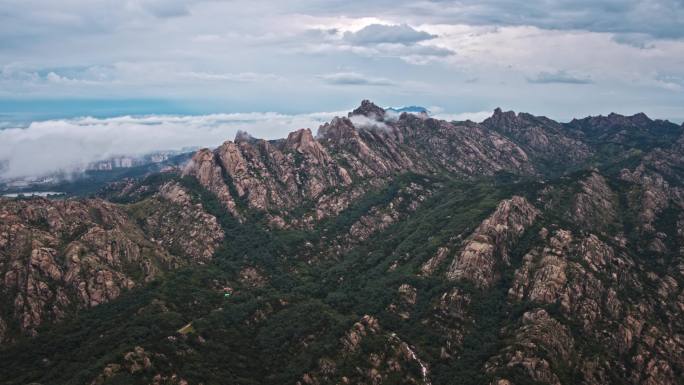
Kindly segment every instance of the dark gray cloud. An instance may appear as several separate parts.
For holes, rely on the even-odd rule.
[[[582,0],[566,0],[550,2],[539,0],[537,1],[519,2],[488,2],[486,11],[501,11],[489,13],[490,17],[483,17],[483,21],[511,25],[532,25],[548,29],[572,29],[621,34],[641,34],[648,35],[654,38],[684,38],[684,3],[680,0],[602,0],[598,1]]]
[[[189,9],[188,7],[190,2],[179,0],[142,0],[140,5],[144,10],[157,17],[164,18],[185,16],[189,14]]]
[[[584,30],[596,32],[625,33],[639,33],[648,35],[654,38],[684,38],[684,1],[680,0],[491,0],[426,0],[420,1],[408,0],[361,2],[335,0],[320,6],[318,2],[310,1],[301,3],[298,7],[303,11],[320,14],[341,13],[357,16],[374,16],[380,14],[393,15],[395,20],[406,21],[413,23],[456,23],[472,25],[491,25],[514,26],[529,25],[547,29],[572,30]]]
[[[655,76],[655,80],[662,86],[667,89],[675,91],[679,91],[684,90],[684,75],[659,74]]]
[[[351,86],[357,85],[374,86],[389,86],[393,84],[390,80],[383,78],[370,77],[354,72],[339,72],[328,74],[320,75],[317,77],[329,84]]]
[[[613,40],[618,43],[628,45],[639,48],[644,49],[653,48],[654,46],[652,37],[648,35],[639,33],[619,33],[614,36]]]
[[[565,71],[559,70],[561,71],[549,72],[539,72],[536,76],[527,79],[529,83],[542,84],[560,83],[569,84],[589,84],[593,83],[592,78],[585,76],[577,76],[569,73]]]
[[[364,57],[385,58],[400,58],[405,61],[415,64],[423,64],[456,54],[454,50],[433,44],[429,42],[439,36],[415,29],[407,25],[388,25],[372,23],[358,30],[342,32],[337,29],[314,29],[305,31],[302,36],[316,41],[312,46],[312,51],[319,51],[323,47],[328,50],[357,54]]]
[[[406,24],[396,25],[391,25],[371,24],[355,32],[346,32],[343,37],[347,42],[358,45],[389,43],[398,44],[413,44],[418,42],[432,39],[436,36],[423,31],[419,31]]]

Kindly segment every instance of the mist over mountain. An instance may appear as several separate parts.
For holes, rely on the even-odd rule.
[[[248,131],[256,135],[274,138],[285,134],[295,126],[315,126],[335,115],[334,112],[296,115],[287,115],[275,113],[245,113],[190,116],[126,116],[107,118],[78,118],[59,120],[35,121],[24,127],[0,129],[0,162],[4,165],[0,170],[0,179],[28,177],[38,177],[59,173],[72,173],[86,168],[89,164],[123,156],[140,157],[157,152],[168,151],[181,151],[186,148],[209,146],[219,144],[227,137],[233,137],[238,130]]]
[[[273,0],[0,0],[0,385],[684,385],[684,0],[504,1],[387,0],[345,1]]]
[[[117,384],[281,383],[418,384],[679,384],[684,369],[682,239],[684,220],[684,127],[640,114],[625,116],[612,113],[560,123],[545,117],[497,109],[484,122],[438,120],[423,112],[396,112],[365,100],[353,111],[330,118],[315,131],[305,127],[278,139],[262,139],[241,131],[215,148],[199,149],[182,165],[109,184],[96,195],[66,198],[0,198],[0,376],[2,383]]]

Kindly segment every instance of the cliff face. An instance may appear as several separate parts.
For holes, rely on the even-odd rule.
[[[134,219],[144,233],[146,238],[152,241],[172,254],[185,259],[190,263],[197,264],[205,264],[211,261],[218,246],[223,241],[224,233],[216,217],[206,212],[200,203],[194,202],[185,188],[176,182],[169,182],[162,185],[155,196],[127,207],[126,210],[130,218]]]
[[[509,251],[539,214],[539,211],[524,198],[517,196],[510,199],[500,202],[493,214],[482,222],[466,241],[462,251],[456,256],[447,270],[446,275],[448,280],[466,279],[478,286],[485,287],[491,286],[497,278],[497,264],[510,264]]]
[[[559,372],[561,363],[569,366],[588,383],[605,383],[612,375],[630,383],[675,384],[684,364],[681,359],[684,343],[680,336],[682,310],[680,306],[663,305],[680,292],[676,269],[661,275],[654,273],[643,263],[630,257],[630,248],[602,240],[594,234],[582,235],[563,229],[558,229],[544,237],[544,243],[524,256],[522,266],[516,270],[514,280],[509,292],[509,300],[513,303],[530,303],[538,305],[557,305],[559,313],[554,318],[541,309],[523,316],[523,329],[510,331],[515,343],[490,362],[489,369],[495,371],[518,366],[524,368],[530,378],[547,383],[559,383],[558,378],[569,374]],[[600,345],[605,358],[596,362],[584,349],[574,349],[575,344],[586,346],[587,338]],[[538,347],[524,341],[530,338],[537,338]],[[651,292],[645,288],[654,284],[658,289]],[[578,328],[574,333],[568,332],[569,328]],[[626,293],[642,293],[638,297]],[[550,322],[559,326],[543,325]],[[544,336],[550,330],[553,335]]]
[[[341,348],[337,356],[321,358],[316,369],[303,375],[301,380],[296,383],[300,385],[316,385],[328,383],[340,383],[344,384],[367,383],[378,384],[397,380],[404,384],[429,385],[429,365],[420,358],[409,344],[402,340],[393,332],[385,330],[374,316],[365,315],[349,329],[341,339]],[[359,364],[352,372],[345,368],[338,368],[338,362],[347,360],[356,360]],[[370,339],[375,340],[375,345],[368,343]]]
[[[624,198],[642,190],[642,180],[636,177],[628,186],[614,180],[612,184],[621,188],[622,194],[613,190],[604,176],[592,170],[589,176],[578,181],[569,204],[571,214],[565,228],[554,220],[545,222],[552,228],[542,227],[534,239],[536,244],[525,253],[508,290],[508,301],[514,306],[526,304],[531,310],[523,314],[518,325],[511,325],[504,333],[505,338],[513,341],[487,362],[486,370],[501,381],[508,381],[513,375],[544,383],[558,384],[581,379],[585,383],[675,384],[684,366],[681,354],[684,350],[684,341],[680,332],[682,325],[681,257],[678,250],[674,253],[665,246],[667,237],[679,233],[680,222],[673,223],[672,231],[666,236],[660,214],[645,215],[637,210],[632,218],[623,214],[631,204]],[[654,247],[644,231],[659,233],[660,247]],[[557,210],[552,203],[546,210]],[[633,222],[636,226],[625,226],[625,222]],[[671,200],[677,196],[666,194]]]
[[[573,132],[569,132],[563,125],[545,117],[539,117],[524,113],[516,113],[512,111],[503,112],[501,109],[497,108],[491,117],[483,121],[482,125],[513,139],[517,143],[533,158],[542,164],[544,169],[553,170],[566,169],[580,165],[593,155],[595,151],[577,135]]]
[[[429,174],[444,170],[466,177],[490,175],[502,170],[523,175],[533,173],[534,169],[523,150],[507,138],[476,124],[458,125],[422,116],[403,113],[397,120],[386,119],[384,110],[365,100],[360,107],[346,117],[336,118],[320,127],[315,139],[308,128],[292,132],[286,140],[268,141],[249,137],[241,133],[233,142],[229,141],[213,151],[203,149],[196,154],[182,173],[197,178],[204,187],[216,194],[231,213],[240,217],[236,202],[245,202],[249,209],[276,212],[273,222],[283,224],[283,218],[306,223],[336,214],[348,206],[358,192],[354,187],[364,190],[383,184],[398,174],[412,172]],[[312,201],[314,208],[303,218],[288,218],[293,209]],[[332,199],[337,203],[332,206],[328,204]]]
[[[613,113],[606,116],[594,116],[581,119],[575,119],[564,125],[570,130],[577,131],[577,135],[583,136],[585,140],[595,144],[603,142],[612,142],[644,149],[651,149],[656,145],[667,145],[676,140],[682,134],[682,127],[667,121],[651,119],[643,113],[639,113],[632,116],[626,116]]]
[[[284,139],[265,141],[242,133],[213,150],[200,149],[181,173],[156,174],[142,180],[122,182],[106,191],[117,204],[99,199],[0,199],[0,377],[10,384],[33,382],[76,384],[197,384],[201,383],[318,384],[680,384],[684,368],[684,141],[681,127],[640,115],[593,117],[562,124],[543,117],[498,110],[483,123],[439,121],[423,113],[394,115],[366,100],[359,108],[320,127],[315,135],[308,129],[297,130]]]
[[[18,336],[18,331],[35,336],[37,327],[46,322],[58,321],[79,308],[92,307],[117,298],[124,291],[151,281],[164,272],[187,264],[208,262],[224,234],[214,218],[185,200],[181,189],[167,186],[159,196],[149,216],[145,216],[142,226],[132,218],[124,207],[96,199],[63,201],[43,199],[14,200],[0,199],[0,291],[3,297],[3,315],[0,341],[6,342]]]
[[[493,212],[467,237],[455,247],[442,247],[417,270],[420,277],[436,272],[448,255],[453,254],[453,260],[446,268],[446,279],[468,282],[486,288],[496,285],[505,291],[505,306],[513,309],[499,331],[501,344],[482,365],[481,369],[494,384],[533,383],[553,384],[586,383],[676,384],[684,366],[684,340],[682,333],[683,299],[681,265],[681,206],[676,202],[677,196],[665,192],[664,209],[650,215],[637,211],[631,217],[624,214],[634,203],[625,199],[636,191],[642,194],[643,179],[637,178],[625,186],[615,175],[611,180],[594,170],[568,184],[562,182],[542,188],[535,205],[520,196],[501,201]],[[441,358],[449,360],[469,350],[468,336],[478,332],[476,325],[496,317],[493,313],[479,313],[477,298],[482,292],[456,288],[442,293],[439,299],[433,299],[433,312],[423,321],[445,334]],[[665,231],[662,215],[667,209],[679,212]],[[648,231],[657,234],[661,247],[653,247]],[[495,297],[497,289],[490,289],[486,295]]]

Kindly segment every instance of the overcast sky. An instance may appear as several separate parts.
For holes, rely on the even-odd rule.
[[[684,121],[684,0],[595,0],[375,1],[333,0],[329,1],[113,0],[0,0],[0,122],[0,128],[14,125],[17,120],[94,116],[268,112],[301,116],[322,112],[347,110],[366,97],[383,106],[422,105],[442,115],[467,113],[480,118],[497,106],[562,119],[614,112],[631,114],[642,111],[655,118]],[[266,127],[258,125],[264,136],[280,136],[283,126]]]

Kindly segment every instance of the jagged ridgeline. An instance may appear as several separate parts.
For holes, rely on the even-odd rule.
[[[684,372],[684,127],[638,114],[630,117],[613,114],[561,123],[542,117],[498,110],[483,123],[438,121],[423,111],[397,114],[365,101],[357,109],[320,127],[315,135],[308,129],[297,130],[284,139],[267,141],[241,134],[215,149],[200,149],[183,168],[114,183],[94,198],[52,200],[41,198],[0,199],[0,384],[495,384],[681,384]]]

